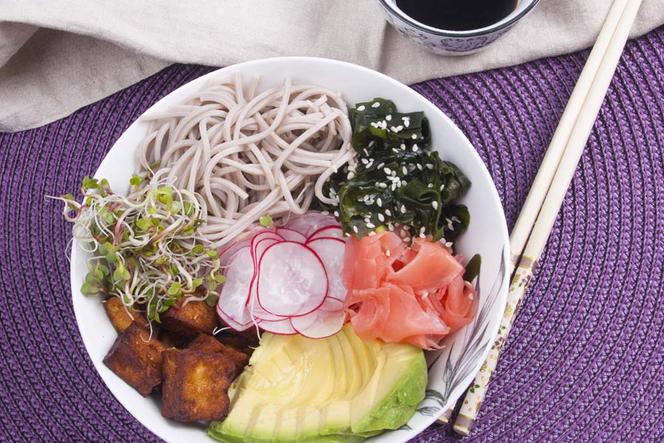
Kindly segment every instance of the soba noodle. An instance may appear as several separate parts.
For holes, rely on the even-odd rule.
[[[328,177],[345,163],[354,161],[351,146],[351,125],[347,115],[346,104],[339,94],[320,87],[308,85],[294,85],[287,79],[283,85],[257,93],[258,78],[246,85],[238,75],[233,80],[212,82],[185,104],[145,117],[152,122],[152,130],[139,149],[139,160],[142,170],[157,179],[165,179],[175,186],[195,193],[207,212],[207,222],[200,229],[213,248],[223,246],[247,230],[265,214],[277,219],[290,213],[299,214],[306,212],[315,197],[328,204],[334,202],[335,195],[324,195],[323,186]]]

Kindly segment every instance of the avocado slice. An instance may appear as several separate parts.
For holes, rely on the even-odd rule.
[[[230,391],[231,408],[226,420],[211,423],[208,432],[212,438],[229,443],[307,442],[342,443],[358,442],[389,429],[396,429],[407,423],[424,397],[428,375],[424,355],[421,349],[405,344],[387,344],[377,340],[363,341],[354,332],[351,325],[346,325],[338,334],[322,339],[311,339],[298,335],[263,334],[260,345],[252,355],[249,365],[233,384]]]

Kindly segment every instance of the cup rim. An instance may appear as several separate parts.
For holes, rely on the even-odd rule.
[[[447,30],[430,26],[415,20],[396,7],[396,0],[391,4],[386,0],[378,0],[383,7],[403,21],[413,26],[422,31],[440,36],[453,37],[472,37],[486,35],[509,27],[518,21],[533,9],[539,2],[539,0],[533,0],[518,13],[511,17],[514,12],[497,22],[485,27],[475,29],[459,31]]]

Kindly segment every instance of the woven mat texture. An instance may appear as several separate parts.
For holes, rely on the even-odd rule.
[[[475,429],[467,441],[532,442],[589,441],[664,441],[664,27],[628,44],[552,234],[541,265],[503,353]],[[72,229],[60,218],[60,205],[43,197],[77,190],[83,175],[92,174],[123,130],[158,99],[179,86],[211,70],[207,67],[177,65],[47,126],[15,134],[0,134],[0,441],[126,442],[159,441],[116,401],[97,374],[84,349],[73,314],[69,281],[69,266],[65,253]],[[514,222],[587,55],[583,52],[488,72],[426,82],[413,86],[450,116],[469,137],[491,172],[502,200],[510,228]],[[417,442],[454,441],[449,427],[435,425],[419,436]]]

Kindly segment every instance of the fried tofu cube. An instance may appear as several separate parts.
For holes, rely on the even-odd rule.
[[[189,345],[187,349],[204,352],[212,352],[222,354],[233,366],[233,378],[240,374],[249,361],[249,355],[239,351],[229,346],[224,345],[220,341],[213,337],[205,334],[199,334]]]
[[[182,422],[221,420],[226,417],[229,407],[228,389],[232,380],[233,367],[221,353],[203,352],[188,349],[186,350],[167,350],[163,355],[162,415],[171,419]]]
[[[203,352],[223,352],[224,348],[226,348],[221,342],[212,336],[205,334],[199,334],[195,339],[191,341],[187,347],[188,349]]]
[[[170,348],[176,348],[180,349],[186,347],[190,341],[191,337],[188,336],[184,337],[178,334],[170,332],[166,330],[160,330],[158,337],[161,342],[166,346]]]
[[[114,328],[119,334],[123,332],[135,321],[140,325],[147,326],[147,320],[145,316],[142,312],[132,310],[129,313],[119,297],[111,297],[104,302],[103,301],[104,308]]]
[[[259,343],[259,339],[255,329],[253,328],[242,332],[236,332],[226,331],[217,336],[218,340],[224,344],[242,352],[250,356]]]
[[[192,338],[199,333],[211,334],[216,326],[216,313],[213,307],[202,301],[191,301],[185,304],[181,299],[178,303],[169,309],[161,316],[162,326],[164,329],[182,336]]]
[[[134,322],[123,332],[118,336],[114,344],[104,359],[104,363],[117,375],[134,388],[143,396],[149,395],[162,381],[161,367],[162,363],[162,353],[167,348],[155,337],[151,337],[148,329],[141,326]]]

